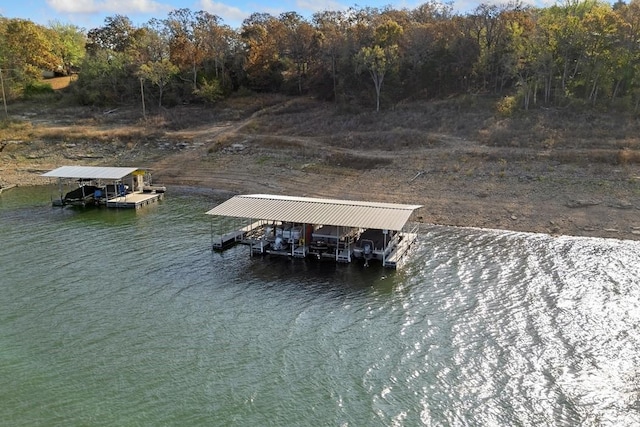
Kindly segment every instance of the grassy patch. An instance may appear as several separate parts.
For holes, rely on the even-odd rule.
[[[153,139],[161,134],[150,134],[147,130],[138,128],[97,129],[90,127],[76,126],[72,128],[37,128],[32,132],[32,136],[49,140],[56,140],[68,142],[77,141],[112,141],[117,140],[125,142],[131,141],[138,142]]]
[[[23,90],[23,95],[28,98],[32,98],[37,96],[50,95],[54,93],[53,87],[48,83],[44,81],[38,81],[36,82],[30,83],[26,85]]]
[[[258,146],[264,148],[275,150],[298,149],[304,145],[300,142],[294,139],[282,138],[277,136],[275,137],[262,137],[256,138],[252,145]]]
[[[334,166],[348,168],[356,170],[366,170],[388,165],[392,163],[392,159],[384,158],[370,157],[363,155],[356,155],[345,153],[333,153],[325,157],[324,164]]]
[[[640,151],[636,150],[628,149],[620,149],[617,154],[617,163],[621,165],[640,164]]]
[[[2,120],[0,123],[0,139],[5,140],[20,140],[32,138],[34,129],[31,123],[12,120]]]
[[[554,150],[549,156],[549,160],[556,161],[562,164],[577,164],[581,165],[592,164],[608,164],[613,165],[617,163],[617,151],[615,150],[600,149],[578,150],[568,149],[570,150]]]

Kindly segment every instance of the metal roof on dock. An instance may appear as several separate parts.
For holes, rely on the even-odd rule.
[[[341,226],[350,227],[401,230],[415,210],[422,205],[411,205],[332,199],[327,199],[260,194],[242,195],[235,196],[205,213],[211,215],[287,222]]]
[[[135,172],[139,168],[133,167],[105,167],[83,166],[63,166],[43,174],[41,175],[45,177],[67,178],[82,179],[110,179],[117,180]]]

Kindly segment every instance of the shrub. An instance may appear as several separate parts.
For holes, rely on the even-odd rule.
[[[510,117],[516,111],[518,103],[516,96],[506,96],[499,100],[496,104],[496,109],[499,114],[505,117]]]
[[[43,82],[32,82],[24,85],[23,91],[23,95],[27,98],[42,95],[47,95],[55,93],[52,87],[51,84]]]
[[[207,102],[214,103],[222,99],[224,94],[221,86],[219,81],[215,79],[208,80],[203,78],[200,83],[200,88],[196,90],[194,94],[201,97]]]

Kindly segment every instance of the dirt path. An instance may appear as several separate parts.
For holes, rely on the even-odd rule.
[[[328,163],[321,160],[332,157],[357,158],[363,154],[357,150],[328,146],[314,138],[278,137],[292,147],[275,152],[261,146],[260,141],[272,136],[242,133],[243,127],[250,123],[249,119],[232,126],[202,131],[200,138],[211,141],[220,138],[243,142],[224,149],[212,151],[212,143],[206,143],[195,149],[180,153],[153,164],[157,177],[165,183],[217,188],[234,193],[267,193],[418,204],[423,205],[422,220],[430,223],[503,229],[521,231],[640,240],[640,206],[637,181],[628,179],[628,171],[603,175],[594,167],[592,171],[563,166],[550,170],[545,165],[544,154],[518,150],[518,158],[528,159],[523,161],[511,161],[513,150],[489,147],[445,135],[436,135],[440,142],[436,148],[400,151],[369,150],[365,156],[386,162],[383,166],[361,169]],[[488,163],[481,160],[488,157],[500,160]]]

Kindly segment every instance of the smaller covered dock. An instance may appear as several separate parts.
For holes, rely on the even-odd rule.
[[[396,268],[417,237],[418,225],[410,220],[420,205],[412,205],[272,195],[264,194],[235,196],[205,213],[218,219],[217,226],[212,225],[212,246],[214,250],[222,250],[236,243],[249,244],[251,254],[265,254],[282,255],[300,258],[332,259],[338,262],[350,262],[360,259],[366,265],[374,259],[386,267]],[[220,232],[225,225],[228,229]]]
[[[86,166],[63,166],[41,175],[45,177],[58,178],[59,198],[52,200],[53,206],[105,206],[111,208],[131,208],[138,209],[143,206],[148,205],[164,198],[165,186],[153,186],[150,181],[150,175],[140,168],[134,167],[108,167]]]

